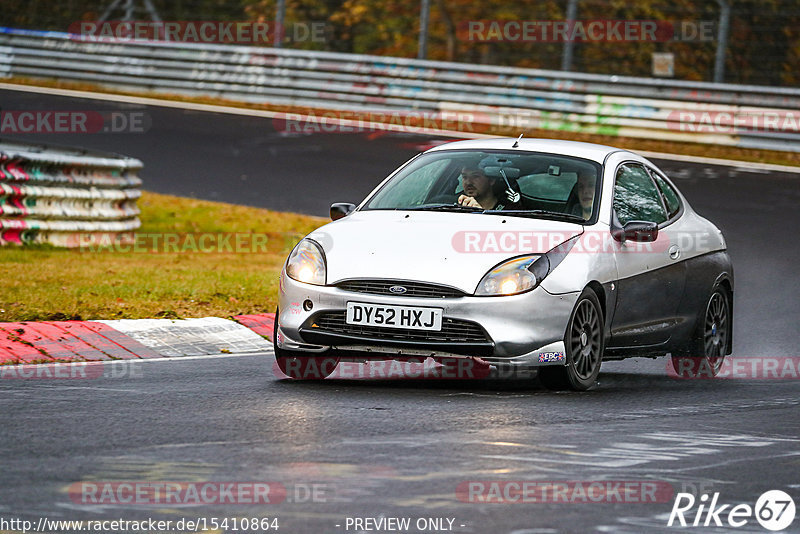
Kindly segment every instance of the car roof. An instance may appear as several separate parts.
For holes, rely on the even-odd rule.
[[[597,144],[563,140],[535,138],[525,138],[519,139],[518,146],[513,148],[514,143],[518,142],[516,138],[507,137],[505,138],[494,138],[457,141],[443,144],[426,151],[433,152],[453,150],[478,150],[482,149],[493,150],[501,149],[506,151],[539,152],[578,157],[591,160],[602,164],[611,152],[629,152],[614,147]]]

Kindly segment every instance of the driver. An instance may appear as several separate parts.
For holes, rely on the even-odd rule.
[[[497,189],[504,189],[505,184],[501,184],[502,180],[494,177],[487,177],[480,164],[462,166],[461,174],[464,194],[460,195],[457,200],[458,205],[481,208],[488,210],[514,210],[521,209],[521,204],[507,201],[504,196],[501,201],[502,193],[498,193]]]
[[[483,170],[476,166],[466,166],[462,168],[461,173],[464,194],[460,195],[457,200],[458,204],[463,206],[476,207],[486,209],[494,209],[498,202],[498,200],[494,192],[494,186],[495,178],[488,178]]]

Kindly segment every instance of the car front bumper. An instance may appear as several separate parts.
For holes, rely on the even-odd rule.
[[[477,357],[492,365],[513,366],[563,365],[567,362],[563,339],[568,319],[580,293],[551,294],[540,287],[523,294],[500,297],[421,298],[346,291],[332,286],[319,286],[298,282],[281,273],[277,343],[280,348],[312,354],[326,351],[331,348],[354,353],[366,359],[427,356],[436,357]],[[380,329],[370,335],[335,332],[318,328],[315,319],[330,313],[344,313],[348,302],[375,304],[442,308],[444,318],[477,324],[485,335],[485,339],[462,342],[442,342],[382,337]],[[311,310],[306,310],[305,301],[311,301]]]

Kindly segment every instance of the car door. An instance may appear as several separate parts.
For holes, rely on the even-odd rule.
[[[677,323],[676,316],[685,285],[685,266],[672,244],[678,242],[673,225],[678,214],[666,208],[663,196],[650,174],[643,164],[636,162],[625,162],[618,166],[615,177],[613,205],[614,213],[621,226],[630,221],[643,221],[654,222],[659,225],[659,238],[653,243],[624,242],[616,244],[615,259],[618,273],[616,305],[610,330],[609,347],[627,347],[661,345],[668,341]]]

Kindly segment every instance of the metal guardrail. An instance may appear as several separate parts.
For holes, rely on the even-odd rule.
[[[196,96],[215,96],[231,100],[354,112],[413,111],[470,118],[473,131],[544,129],[652,139],[673,140],[800,152],[800,89],[721,84],[600,75],[325,52],[213,44],[85,39],[70,34],[0,28],[0,76],[38,77],[95,83],[124,89]]]
[[[0,245],[38,243],[49,243],[57,246],[74,247],[96,244],[112,244],[132,241],[134,230],[140,226],[136,202],[140,195],[141,180],[137,175],[143,164],[135,159],[76,150],[29,144],[0,139]]]

